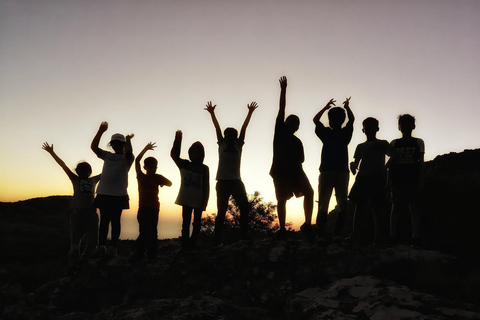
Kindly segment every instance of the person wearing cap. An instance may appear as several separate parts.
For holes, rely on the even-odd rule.
[[[108,122],[102,122],[91,144],[91,149],[98,157],[104,161],[102,172],[102,178],[97,188],[97,194],[93,205],[100,210],[99,240],[97,248],[94,253],[94,257],[103,254],[107,251],[106,246],[108,230],[111,224],[111,242],[107,252],[112,255],[116,255],[116,247],[121,231],[120,219],[123,209],[129,209],[129,199],[127,191],[128,183],[128,172],[133,163],[134,159],[131,142],[133,134],[125,136],[119,133],[113,134],[108,145],[113,149],[114,153],[100,149],[98,145],[103,134],[108,128]]]

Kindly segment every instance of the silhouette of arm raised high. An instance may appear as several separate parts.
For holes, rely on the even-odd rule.
[[[71,178],[76,175],[68,168],[68,167],[61,158],[58,157],[54,151],[53,147],[53,143],[52,145],[50,145],[46,142],[44,142],[42,146],[42,149],[48,152],[61,167],[69,177],[70,178]]]
[[[149,142],[139,154],[135,160],[135,167],[137,175],[142,173],[141,166],[141,160],[146,152],[149,150],[154,150],[154,148],[156,148],[155,142]]]
[[[217,137],[217,141],[219,141],[223,139],[223,137],[221,129],[218,121],[216,117],[214,112],[215,112],[216,105],[212,105],[212,103],[213,102],[209,101],[204,109],[210,113],[216,132]]]
[[[182,132],[181,130],[177,130],[175,134],[175,137],[173,145],[170,153],[171,157],[178,167],[181,159],[180,156],[180,155],[182,140]]]
[[[286,98],[287,78],[283,75],[279,80],[281,91],[280,95],[279,108],[275,124],[275,133],[279,132],[283,129],[285,120]]]
[[[95,136],[92,141],[91,146],[92,151],[99,157],[101,156],[101,152],[103,150],[99,148],[99,143],[102,136],[105,131],[107,131],[108,127],[108,122],[102,122]]]
[[[134,159],[133,150],[131,142],[131,140],[134,136],[134,134],[130,134],[126,136],[125,153],[126,158],[129,162],[129,166],[130,165],[133,163]]]
[[[248,111],[248,112],[247,116],[242,126],[239,137],[239,141],[243,142],[245,138],[246,130],[247,127],[250,121],[252,115],[256,108],[258,108],[258,106],[256,102],[255,101],[247,105]]]
[[[349,106],[349,102],[351,98],[351,97],[347,98],[346,99],[343,103],[345,109],[347,113],[348,119],[347,125],[353,125],[353,123],[355,119],[354,115],[352,111]]]

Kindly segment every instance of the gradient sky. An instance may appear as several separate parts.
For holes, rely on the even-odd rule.
[[[207,213],[216,212],[214,188],[218,157],[215,134],[209,115],[203,108],[209,99],[218,105],[217,114],[221,127],[233,126],[239,129],[247,113],[246,104],[255,100],[260,106],[254,114],[247,132],[242,162],[242,176],[249,194],[259,190],[266,201],[275,202],[273,183],[268,174],[272,157],[273,124],[278,110],[279,76],[288,76],[287,114],[294,113],[300,117],[301,125],[297,135],[303,142],[306,155],[304,167],[313,187],[317,188],[321,143],[314,133],[313,116],[333,97],[338,104],[351,95],[351,107],[356,117],[354,135],[349,148],[351,158],[356,145],[365,139],[361,131],[361,120],[374,115],[380,122],[379,138],[391,140],[399,136],[396,123],[398,114],[411,113],[418,119],[415,135],[425,140],[427,161],[441,154],[479,148],[480,90],[480,0],[341,1],[219,1],[33,0],[1,0],[0,5],[0,134],[3,139],[0,155],[0,201],[13,201],[72,192],[70,181],[57,164],[41,147],[44,140],[53,143],[56,153],[73,169],[79,160],[87,160],[98,174],[103,164],[88,147],[101,121],[109,121],[110,127],[102,139],[101,147],[105,148],[111,133],[134,133],[133,145],[135,155],[150,141],[156,141],[159,148],[146,154],[159,158],[159,172],[174,182],[172,188],[161,188],[160,237],[174,237],[180,235],[181,208],[173,203],[179,189],[180,175],[169,155],[176,129],[184,131],[183,158],[190,144],[199,139],[206,149],[205,163],[210,167],[212,192]],[[136,178],[132,167],[129,190],[132,208],[124,213],[122,238],[135,238],[138,225],[135,220],[138,199]],[[287,208],[287,218],[297,228],[303,219],[302,200],[291,200]]]

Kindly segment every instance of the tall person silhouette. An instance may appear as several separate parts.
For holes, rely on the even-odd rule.
[[[305,222],[301,227],[301,231],[305,233],[309,241],[313,241],[313,235],[311,223],[313,204],[313,190],[307,177],[303,169],[304,155],[303,145],[300,139],[294,135],[301,123],[297,115],[289,115],[285,120],[287,78],[283,76],[279,81],[281,90],[278,115],[276,119],[273,146],[273,161],[270,172],[274,183],[277,201],[277,211],[280,227],[277,236],[281,239],[286,238],[286,202],[294,195],[298,197],[304,196],[304,206]]]

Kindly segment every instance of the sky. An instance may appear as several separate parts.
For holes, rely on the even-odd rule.
[[[253,115],[246,134],[241,173],[248,193],[259,191],[266,202],[276,202],[272,179],[268,174],[272,158],[273,131],[280,90],[278,80],[282,75],[288,77],[287,114],[297,114],[301,120],[298,136],[304,144],[305,158],[304,169],[314,189],[318,183],[321,143],[314,133],[313,116],[333,97],[340,106],[344,99],[351,96],[350,106],[356,117],[353,137],[348,149],[351,161],[356,145],[366,140],[360,128],[362,120],[372,115],[381,122],[377,138],[390,141],[398,137],[397,116],[409,112],[416,117],[417,127],[413,134],[425,140],[427,162],[440,154],[479,148],[480,90],[480,0],[337,1],[277,0],[209,1],[97,0],[0,0],[0,135],[3,139],[0,155],[0,201],[10,202],[37,197],[72,194],[71,183],[63,171],[40,146],[46,141],[53,145],[57,154],[73,169],[80,160],[89,161],[95,174],[100,173],[103,163],[90,149],[90,144],[102,120],[110,124],[99,145],[105,149],[113,133],[136,134],[132,141],[135,155],[151,140],[159,146],[146,154],[159,160],[158,172],[171,180],[174,186],[160,189],[160,209],[159,238],[180,236],[181,207],[173,203],[179,190],[180,174],[169,154],[176,130],[182,130],[184,139],[181,156],[188,159],[187,148],[197,140],[204,144],[206,151],[205,163],[210,167],[212,192],[206,214],[216,213],[215,180],[218,158],[215,132],[209,115],[203,108],[208,100],[217,105],[216,113],[222,129],[230,126],[240,129],[247,113],[247,104],[255,100],[260,105]],[[136,238],[138,227],[135,218],[138,200],[137,184],[133,166],[129,176],[130,209],[123,213],[122,238]],[[288,201],[287,218],[297,229],[303,221],[302,198]]]

